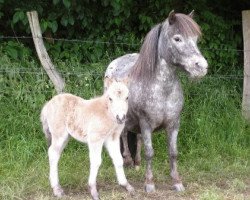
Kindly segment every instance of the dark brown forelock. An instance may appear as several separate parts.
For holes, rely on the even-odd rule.
[[[179,30],[180,34],[184,35],[185,36],[183,37],[196,36],[200,37],[202,33],[201,34],[201,30],[199,26],[190,16],[184,14],[178,13],[175,15],[176,19],[173,25],[174,26]]]

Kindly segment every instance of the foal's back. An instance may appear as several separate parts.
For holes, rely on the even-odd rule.
[[[51,133],[53,131],[53,137],[59,137],[65,134],[69,134],[76,139],[82,142],[87,142],[87,137],[90,132],[94,134],[100,133],[103,134],[108,133],[111,127],[113,122],[108,114],[105,104],[106,104],[105,100],[102,96],[90,100],[86,100],[77,96],[70,94],[67,93],[54,96],[50,101],[46,103],[42,111],[41,118],[45,118]]]

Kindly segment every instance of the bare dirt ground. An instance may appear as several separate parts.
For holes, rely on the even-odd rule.
[[[250,178],[248,178],[242,182],[237,183],[230,183],[226,181],[218,182],[214,184],[212,183],[202,185],[194,182],[190,183],[186,185],[186,191],[178,193],[172,190],[170,183],[156,183],[156,192],[151,194],[146,194],[143,189],[143,183],[135,182],[130,183],[135,187],[136,192],[134,196],[132,196],[126,192],[123,188],[114,183],[102,183],[98,185],[100,197],[103,200],[130,200],[135,199],[146,200],[150,200],[154,199],[159,200],[192,200],[196,199],[207,200],[250,200]],[[65,188],[66,195],[60,200],[83,200],[81,199],[91,200],[87,187],[87,186],[81,190],[70,188]],[[52,191],[48,191],[47,193],[42,193],[38,192],[37,194],[27,197],[27,199],[32,200],[53,200],[58,199],[52,196]],[[243,183],[245,184],[238,184]]]

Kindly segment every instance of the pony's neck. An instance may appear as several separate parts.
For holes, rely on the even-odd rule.
[[[168,82],[176,80],[178,80],[176,72],[176,67],[171,65],[168,63],[167,63],[165,59],[158,57],[157,65],[156,70],[155,78],[157,81],[164,82],[168,81]]]

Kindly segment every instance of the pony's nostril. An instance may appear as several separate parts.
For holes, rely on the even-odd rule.
[[[200,65],[199,62],[196,62],[195,65],[197,67],[201,66]]]

